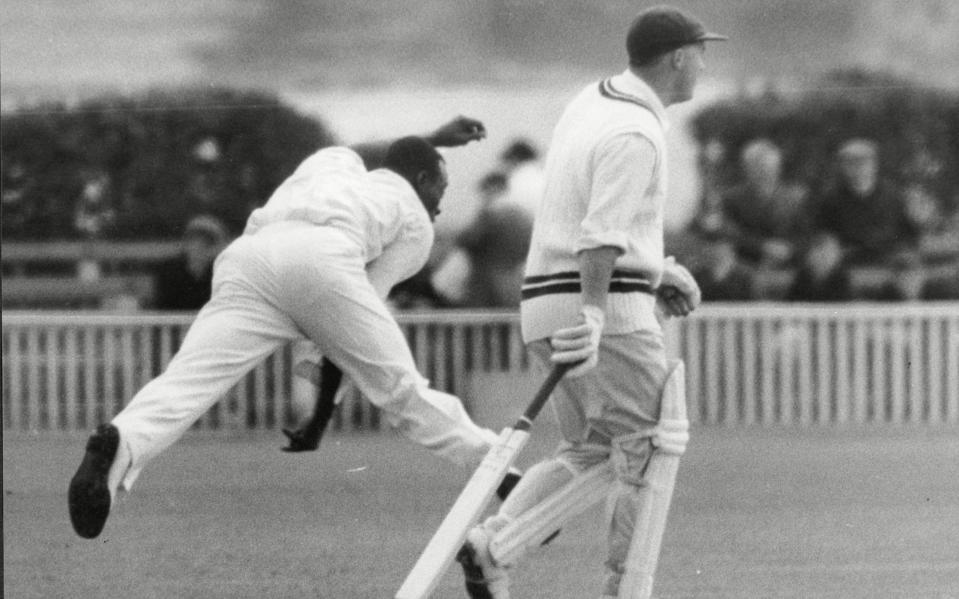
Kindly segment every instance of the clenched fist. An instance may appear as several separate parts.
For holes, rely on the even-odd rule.
[[[437,129],[429,136],[429,141],[436,147],[455,147],[464,145],[472,141],[484,139],[486,135],[485,127],[481,121],[466,116],[458,116]]]
[[[671,255],[665,261],[661,285],[656,289],[657,300],[661,308],[667,317],[680,316],[686,316],[698,307],[701,302],[701,292],[694,278],[686,268],[676,262]]]

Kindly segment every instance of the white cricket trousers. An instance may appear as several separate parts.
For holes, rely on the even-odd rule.
[[[364,397],[383,410],[387,422],[409,439],[466,468],[476,468],[497,436],[472,422],[458,398],[429,388],[427,382],[418,372],[403,333],[366,276],[365,265],[357,243],[337,229],[300,222],[284,222],[268,226],[253,235],[243,235],[224,250],[215,262],[212,297],[199,313],[165,371],[141,389],[113,421],[132,461],[120,481],[128,491],[143,466],[182,436],[192,424],[260,361],[291,340],[307,337],[351,378]]]

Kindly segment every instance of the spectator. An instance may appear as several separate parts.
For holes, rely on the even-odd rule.
[[[782,175],[783,154],[780,148],[768,139],[757,139],[745,146],[740,155],[742,170],[745,179],[743,183],[728,190],[723,196],[721,234],[732,240],[741,259],[759,268],[780,269],[794,267],[803,251],[803,245],[813,227],[808,201],[808,192],[805,186],[784,181]]]
[[[473,273],[472,257],[463,245],[485,210],[506,193],[508,179],[502,171],[492,171],[481,179],[478,185],[479,203],[479,210],[469,225],[453,239],[451,248],[443,254],[438,266],[432,274],[431,282],[440,295],[453,306],[478,305],[470,298]]]
[[[539,160],[539,152],[531,141],[521,138],[517,138],[507,146],[500,157],[503,171],[507,178],[504,202],[514,204],[526,210],[530,216],[534,216],[545,184],[543,168]]]
[[[202,215],[193,218],[187,224],[183,234],[183,248],[179,255],[159,265],[155,274],[156,296],[153,307],[160,310],[199,310],[210,298],[211,292],[213,261],[230,240],[230,236],[226,227],[222,222],[212,216]]]
[[[890,263],[891,276],[886,279],[883,285],[876,289],[867,289],[859,294],[865,299],[879,301],[916,301],[923,298],[925,291],[926,283],[924,270],[922,265],[916,258],[915,254],[901,253],[892,257]]]
[[[803,302],[832,302],[845,301],[851,298],[849,278],[842,262],[842,251],[838,240],[832,235],[821,233],[814,237],[810,248],[804,256],[796,277],[787,295],[787,300]]]
[[[205,137],[198,141],[193,147],[190,153],[191,159],[191,164],[187,189],[187,194],[200,213],[207,213],[215,208],[219,198],[217,171],[221,160],[221,152],[219,143],[213,137]]]
[[[923,299],[959,299],[959,211],[955,210],[948,212],[926,185],[915,183],[906,187],[904,194],[907,215],[918,232],[918,250],[923,264],[925,277]]]
[[[918,229],[909,217],[901,190],[881,174],[878,145],[871,140],[858,138],[843,143],[837,151],[838,181],[825,195],[820,203],[817,221],[819,227],[837,238],[842,249],[845,266],[850,272],[851,293],[856,297],[869,298],[888,297],[890,279],[906,269],[913,273],[920,259],[918,253]],[[860,277],[857,273],[876,271],[878,276]]]
[[[729,186],[726,181],[728,177],[727,170],[722,168],[723,164],[726,159],[727,148],[720,140],[712,138],[702,144],[698,156],[698,166],[702,189],[699,208],[691,227],[692,231],[708,235],[713,235],[720,231],[723,223],[722,206],[723,190]]]
[[[468,265],[465,289],[460,303],[467,307],[518,308],[522,284],[524,267],[532,232],[533,216],[528,207],[513,201],[508,189],[508,179],[504,174],[496,172],[490,174],[481,181],[479,188],[483,203],[475,219],[457,238],[457,247],[465,253]]]
[[[81,192],[77,199],[74,214],[74,226],[77,232],[87,239],[97,239],[104,236],[116,219],[116,212],[111,204],[110,198],[111,184],[110,176],[104,171],[97,170],[86,174]]]
[[[706,247],[704,264],[694,271],[694,276],[700,287],[704,301],[739,301],[752,299],[754,282],[752,271],[738,260],[734,244],[729,239],[719,239],[712,242]]]
[[[950,261],[959,258],[959,212],[947,213],[939,201],[927,187],[921,184],[916,183],[906,186],[903,196],[906,215],[910,222],[916,228],[918,250],[924,262]]]
[[[36,183],[30,175],[26,166],[23,162],[15,160],[13,161],[4,161],[2,167],[2,205],[3,232],[17,232],[25,228],[30,221],[33,208],[30,204],[29,191]]]
[[[880,264],[902,251],[915,251],[917,239],[917,229],[908,216],[902,196],[893,184],[880,175],[878,147],[875,142],[864,139],[853,139],[843,144],[836,153],[839,178],[836,185],[824,195],[820,205],[818,224],[822,229],[836,235],[843,249],[844,256],[851,264]]]

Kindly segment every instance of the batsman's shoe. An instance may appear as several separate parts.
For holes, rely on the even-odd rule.
[[[110,469],[116,457],[120,439],[118,429],[111,424],[104,424],[99,426],[87,442],[85,455],[70,483],[68,497],[70,517],[74,529],[79,536],[90,539],[97,537],[103,529],[111,508],[111,495],[108,483]]]
[[[457,560],[462,566],[464,573],[466,591],[470,599],[509,599],[509,580],[506,568],[495,565],[489,551],[490,534],[482,527],[478,526],[470,530],[467,534],[466,541],[457,555]]]

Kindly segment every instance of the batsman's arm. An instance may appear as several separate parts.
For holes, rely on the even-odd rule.
[[[627,251],[630,234],[626,227],[638,222],[645,224],[656,219],[656,211],[638,201],[625,201],[624,198],[642,197],[642,191],[648,188],[654,172],[656,149],[649,140],[639,134],[618,134],[607,140],[597,150],[593,178],[603,183],[594,187],[590,196],[586,214],[581,224],[576,246],[582,285],[582,300],[584,305],[591,305],[605,311],[609,287],[616,260]]]
[[[583,305],[592,305],[605,310],[611,278],[616,259],[623,253],[618,247],[608,246],[602,246],[579,252],[578,258],[582,283],[581,292]]]
[[[618,248],[609,246],[601,246],[580,251],[578,256],[582,283],[581,290],[582,305],[578,320],[574,325],[555,330],[550,339],[552,349],[551,362],[558,364],[578,363],[579,365],[570,371],[570,376],[580,376],[598,365],[599,347],[605,319],[605,307],[614,264],[620,252]]]

